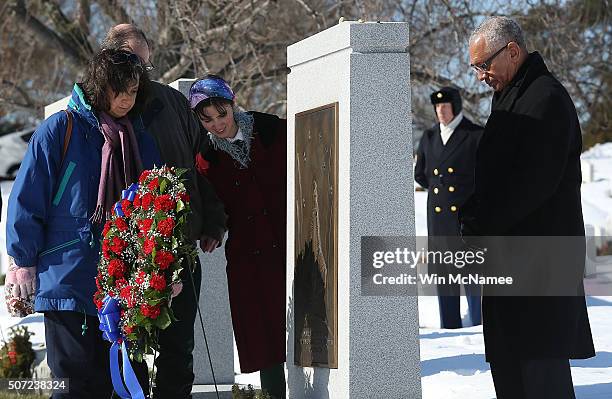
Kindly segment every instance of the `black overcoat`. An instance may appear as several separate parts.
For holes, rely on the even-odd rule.
[[[483,128],[473,123],[468,118],[464,117],[445,145],[443,145],[438,124],[424,132],[417,151],[417,160],[415,168],[415,180],[424,188],[428,189],[427,216],[428,236],[455,236],[459,234],[458,211],[463,205],[473,192],[475,159],[476,150]]]
[[[459,215],[473,233],[485,236],[547,236],[559,241],[553,236],[577,236],[581,241],[584,234],[580,188],[581,182],[580,155],[582,148],[580,127],[574,104],[562,84],[549,72],[540,55],[536,52],[530,54],[509,85],[503,90],[494,94],[491,113],[478,148],[475,175],[475,192]],[[492,362],[520,358],[558,357],[563,358],[587,358],[595,355],[583,291],[582,272],[575,278],[577,296],[489,296],[483,291],[483,322],[487,361]],[[574,252],[565,254],[576,259],[576,269],[584,270],[584,254]],[[558,256],[568,249],[560,245],[552,255]],[[539,254],[536,259],[545,259],[545,254]],[[526,263],[534,259],[525,255]],[[533,263],[535,274],[539,265]],[[562,274],[571,271],[559,270]]]

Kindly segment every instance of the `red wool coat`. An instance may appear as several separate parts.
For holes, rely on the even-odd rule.
[[[228,218],[228,238],[225,245],[230,305],[234,331],[242,373],[253,372],[285,361],[286,353],[285,341],[286,237],[286,121],[276,116],[253,112],[254,129],[250,153],[251,161],[247,169],[240,169],[239,164],[223,151],[210,149],[202,156],[207,162],[205,174],[216,189],[217,194],[224,204]]]

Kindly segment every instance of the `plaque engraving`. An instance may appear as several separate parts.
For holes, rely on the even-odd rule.
[[[296,114],[295,121],[296,146],[295,169],[295,240],[294,287],[294,361],[297,366],[310,367],[338,368],[337,339],[337,283],[338,247],[338,102]]]

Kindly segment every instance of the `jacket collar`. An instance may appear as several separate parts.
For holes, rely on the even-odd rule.
[[[453,154],[464,140],[468,137],[468,131],[467,129],[471,123],[466,117],[463,117],[461,121],[452,134],[447,143],[443,147],[439,163],[441,164]],[[440,139],[439,139],[441,144],[441,137]],[[440,136],[440,134],[437,135]]]
[[[536,51],[529,54],[525,62],[521,66],[507,87],[500,92],[493,95],[492,109],[497,109],[510,110],[517,97],[538,77],[550,73],[547,68],[540,54]]]
[[[68,105],[68,108],[79,115],[92,126],[98,126],[99,122],[97,118],[91,105],[86,101],[84,93],[78,83],[75,83],[73,89]]]

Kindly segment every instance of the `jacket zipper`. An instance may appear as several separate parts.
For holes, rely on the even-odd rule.
[[[70,246],[79,242],[81,240],[78,238],[61,244],[49,249],[44,251],[39,254],[39,257],[43,256],[61,249]]]

